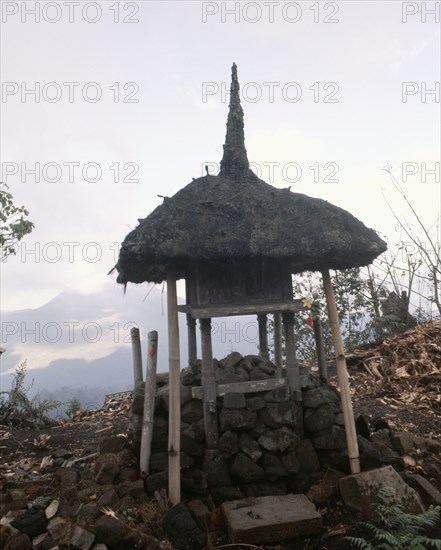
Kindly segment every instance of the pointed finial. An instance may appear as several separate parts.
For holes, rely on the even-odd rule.
[[[237,66],[233,62],[232,71],[232,78],[230,90],[230,100],[226,135],[223,156],[220,167],[221,175],[239,180],[243,179],[247,176],[249,169],[249,164],[245,147],[244,130],[244,114],[240,102],[239,90],[240,88],[237,75]]]

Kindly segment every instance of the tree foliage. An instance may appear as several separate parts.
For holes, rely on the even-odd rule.
[[[65,412],[66,416],[70,419],[73,419],[76,413],[81,410],[82,406],[82,404],[80,400],[75,396],[74,396],[66,403],[67,407],[66,406]]]
[[[27,219],[29,212],[24,206],[18,207],[13,203],[13,195],[8,191],[9,187],[6,183],[0,182],[0,241],[1,259],[4,260],[10,255],[16,254],[16,244],[26,235],[31,233],[35,225]]]
[[[381,317],[380,302],[387,297],[387,289],[378,285],[372,276],[358,268],[336,272],[331,275],[344,343],[346,350],[380,338],[386,331],[385,325]],[[325,354],[331,356],[333,352],[330,327],[327,313],[326,300],[321,276],[317,273],[306,272],[293,277],[293,293],[295,298],[311,298],[313,305],[310,311],[304,312],[295,316],[296,353],[299,359],[311,360],[316,358],[316,352],[313,328],[307,322],[309,316],[319,316],[322,324]]]

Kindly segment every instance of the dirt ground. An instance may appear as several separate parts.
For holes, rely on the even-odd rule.
[[[420,397],[409,401],[409,395],[405,392],[394,382],[374,379],[367,372],[363,372],[360,367],[348,366],[354,412],[356,416],[362,414],[372,419],[381,418],[385,419],[394,430],[406,430],[424,437],[441,440],[441,402],[436,403],[430,402]],[[332,375],[330,381],[337,384],[337,375]]]
[[[422,391],[416,397],[393,381],[373,376],[359,363],[349,361],[348,369],[355,417],[362,413],[371,421],[378,418],[385,419],[393,430],[406,430],[421,436],[441,441],[441,402],[435,397],[425,400]],[[119,412],[105,411],[91,415],[78,422],[71,422],[55,427],[43,430],[29,430],[14,432],[0,425],[0,485],[6,479],[4,473],[12,466],[26,468],[26,461],[39,462],[48,452],[44,439],[49,436],[51,449],[65,448],[76,456],[82,456],[98,451],[98,440],[105,435],[114,435],[127,432],[128,420],[128,408],[127,403]],[[344,539],[345,535],[362,536],[368,534],[356,523],[361,519],[345,511],[343,504],[336,495],[326,508],[320,510],[323,516],[324,532],[320,535],[293,540],[276,546],[230,545],[226,539],[219,542],[217,548],[232,550],[250,550],[254,549],[277,550],[343,550],[351,548]],[[419,471],[424,475],[441,491],[441,480],[435,473],[441,471],[441,458],[438,454],[421,459]],[[337,383],[335,371],[331,368],[329,374],[331,383]],[[441,524],[437,529],[441,534]]]
[[[45,442],[45,438],[51,449],[63,448],[79,457],[97,451],[99,438],[106,435],[126,434],[129,420],[128,413],[116,416],[103,415],[98,412],[86,420],[75,422],[66,422],[50,428],[35,430],[35,429],[12,431],[8,427],[0,426],[0,455],[1,459],[0,466],[0,481],[4,463],[12,464],[24,457],[40,458],[48,454],[48,448]]]
[[[347,356],[347,360],[351,394],[355,417],[362,414],[371,425],[378,419],[386,422],[395,431],[404,430],[416,435],[441,442],[441,321],[433,321],[416,327],[401,335],[391,337],[366,349],[356,350]],[[103,436],[127,433],[131,397],[126,395],[108,403],[99,411],[86,413],[76,421],[43,430],[13,431],[5,426],[0,426],[0,486],[12,471],[20,469],[25,471],[39,466],[43,457],[48,455],[48,444],[51,449],[65,449],[80,458],[98,451],[98,443]],[[320,511],[323,518],[323,533],[317,536],[301,538],[274,546],[232,545],[223,533],[208,549],[249,550],[344,550],[350,547],[344,536],[368,536],[366,530],[358,524],[361,518],[347,512],[337,493]],[[416,471],[426,477],[437,489],[441,491],[441,455],[418,450]],[[335,368],[331,365],[329,369],[329,381],[338,386]],[[441,538],[441,521],[430,533],[431,537]]]

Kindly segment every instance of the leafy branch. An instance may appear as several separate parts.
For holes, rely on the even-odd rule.
[[[27,219],[29,212],[24,206],[18,207],[14,205],[13,199],[13,195],[8,191],[9,187],[6,183],[0,181],[0,241],[1,261],[5,260],[10,255],[16,255],[16,243],[32,231],[34,227],[33,223]]]

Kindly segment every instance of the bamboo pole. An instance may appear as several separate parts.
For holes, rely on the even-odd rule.
[[[134,399],[142,398],[144,391],[143,384],[142,361],[142,357],[139,328],[134,327],[130,330],[132,346],[133,368],[134,382],[133,395]],[[142,429],[142,414],[134,414],[132,411],[131,420],[131,430],[133,438],[134,449],[138,454],[140,448]]]
[[[139,328],[133,327],[130,331],[131,336],[132,348],[133,363],[134,383],[134,389],[143,381],[142,364],[142,358]]]
[[[202,362],[202,372],[203,404],[204,424],[206,440],[206,448],[210,450],[215,450],[218,446],[217,405],[216,385],[214,374],[212,349],[211,334],[211,319],[200,319]]]
[[[140,457],[140,472],[141,476],[147,476],[149,473],[149,465],[151,453],[151,447],[153,428],[155,402],[156,386],[157,349],[158,337],[157,331],[152,331],[148,333],[148,352],[146,374],[146,381],[144,397],[143,422],[142,427]]]
[[[326,358],[324,348],[323,338],[323,334],[321,322],[319,317],[314,317],[313,322],[313,326],[314,334],[316,345],[317,358],[318,362],[320,379],[325,382],[329,381],[328,380],[328,374],[327,369]]]
[[[172,505],[174,505],[180,502],[180,419],[181,415],[180,404],[180,352],[176,281],[174,274],[169,272],[167,275],[167,299],[168,321],[169,363],[169,435],[168,444],[169,466],[169,499]]]
[[[187,321],[188,343],[188,350],[189,366],[195,363],[197,359],[197,351],[196,328],[196,320],[190,315],[192,314],[187,314],[186,317]]]
[[[269,358],[268,345],[267,322],[267,314],[260,314],[256,317],[258,318],[259,342],[259,355],[265,358]]]
[[[329,270],[324,270],[322,273],[324,288],[327,304],[331,332],[335,353],[338,378],[340,389],[347,444],[351,471],[352,474],[360,472],[360,463],[357,437],[353,412],[350,394],[349,381],[343,344],[340,330],[338,314],[331,280]]]
[[[277,377],[281,377],[282,373],[283,361],[282,334],[282,317],[281,313],[274,313],[274,358],[275,364],[277,368]]]

